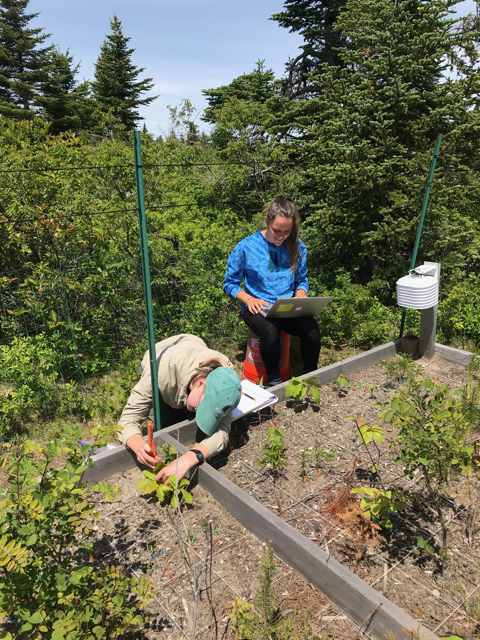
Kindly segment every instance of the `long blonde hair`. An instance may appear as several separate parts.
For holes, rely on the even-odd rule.
[[[297,210],[292,198],[288,196],[282,195],[275,198],[268,204],[265,216],[267,225],[271,225],[277,216],[292,220],[292,229],[290,235],[287,237],[286,242],[289,253],[291,267],[291,271],[294,272],[298,265],[300,257],[299,250],[299,233],[300,221]]]
[[[220,367],[224,367],[228,364],[220,358],[213,358],[200,363],[199,365],[195,370],[192,377],[189,382],[188,387],[189,392],[195,383],[199,380],[208,376],[211,372]]]

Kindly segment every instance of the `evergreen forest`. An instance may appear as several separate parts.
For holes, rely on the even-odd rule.
[[[302,35],[304,43],[296,58],[286,61],[284,77],[278,77],[261,61],[225,86],[203,89],[208,105],[197,123],[194,106],[187,100],[172,108],[169,134],[155,137],[143,127],[142,147],[156,341],[176,333],[193,333],[228,355],[244,352],[248,330],[238,317],[239,306],[223,294],[222,283],[228,256],[237,242],[262,227],[266,203],[279,193],[293,196],[302,218],[302,238],[307,246],[311,295],[333,295],[333,301],[320,317],[324,356],[334,359],[339,351],[369,349],[399,336],[401,312],[396,303],[395,281],[408,272],[436,136],[443,135],[417,261],[440,261],[442,270],[437,341],[469,350],[480,349],[480,125],[479,16],[455,14],[462,4],[453,0],[283,0],[278,11],[272,18],[279,27]],[[27,0],[0,0],[0,436],[5,440],[22,431],[44,433],[47,424],[59,429],[67,415],[82,421],[116,421],[137,375],[139,359],[147,345],[132,138],[132,131],[142,126],[138,108],[155,101],[153,81],[134,64],[135,52],[117,15],[99,51],[93,80],[79,81],[73,53],[48,44],[45,30],[32,27]],[[419,312],[407,311],[407,331],[418,332]]]

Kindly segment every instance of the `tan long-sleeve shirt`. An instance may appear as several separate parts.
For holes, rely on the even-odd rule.
[[[164,402],[173,408],[179,409],[187,406],[188,393],[187,387],[196,370],[200,363],[213,358],[220,358],[230,369],[235,368],[225,355],[208,348],[203,340],[196,336],[188,334],[181,334],[166,339],[156,344],[156,356],[158,375],[158,385],[160,394]],[[134,388],[123,411],[118,424],[124,428],[119,437],[120,441],[125,444],[132,435],[141,433],[140,427],[147,418],[153,406],[152,391],[149,357],[147,351],[142,361],[143,371],[140,380]],[[231,427],[231,414],[223,418],[214,434],[201,442],[209,450],[212,457],[224,449],[227,445]]]

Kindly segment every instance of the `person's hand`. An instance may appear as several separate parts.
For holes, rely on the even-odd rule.
[[[297,298],[306,298],[307,296],[307,295],[306,291],[302,289],[298,289],[296,292],[294,297]]]
[[[253,314],[257,314],[265,305],[269,304],[269,303],[261,299],[253,298],[255,297],[250,297],[246,304],[247,304],[248,310]]]
[[[173,475],[177,475],[177,483],[181,480],[191,468],[197,464],[197,458],[194,454],[187,452],[178,458],[178,474],[177,471],[177,459],[171,462],[160,470],[155,477],[156,480],[165,484],[168,484],[168,478]]]
[[[128,439],[126,445],[136,454],[138,462],[152,468],[154,468],[157,463],[163,461],[158,456],[154,456],[151,447],[145,442],[140,434],[135,434]]]

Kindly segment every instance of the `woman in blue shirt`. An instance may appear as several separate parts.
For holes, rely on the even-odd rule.
[[[281,352],[280,343],[281,330],[299,337],[301,342],[301,353],[304,364],[304,374],[316,369],[320,350],[320,334],[317,322],[313,317],[274,319],[267,319],[258,313],[266,303],[273,303],[279,298],[307,297],[308,285],[306,262],[306,247],[299,237],[299,219],[296,208],[291,197],[280,196],[269,202],[264,220],[265,228],[239,242],[234,249],[228,260],[223,289],[227,295],[242,302],[242,316],[245,322],[260,339],[260,351],[266,370],[268,384],[273,385],[281,382],[279,366]]]

